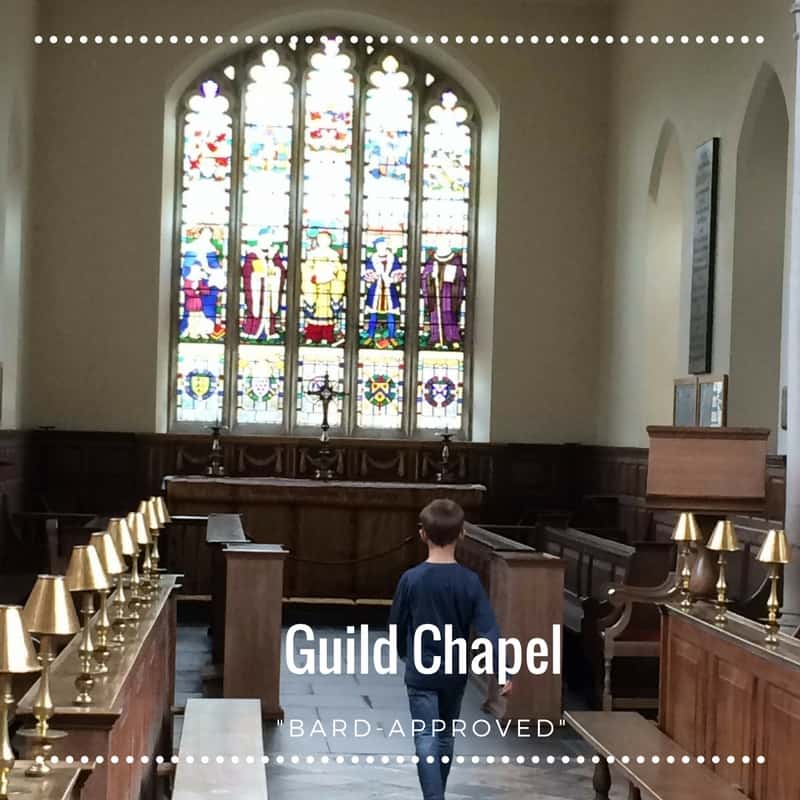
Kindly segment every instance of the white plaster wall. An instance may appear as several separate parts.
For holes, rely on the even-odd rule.
[[[22,417],[21,390],[23,351],[24,290],[26,277],[28,209],[32,128],[31,123],[34,61],[30,42],[33,34],[35,5],[31,0],[0,0],[0,354],[0,363],[3,367],[0,407],[0,429],[18,428]]]
[[[164,429],[170,277],[161,265],[168,253],[169,202],[161,202],[171,183],[161,165],[170,160],[174,142],[164,140],[165,97],[203,61],[218,57],[206,46],[90,46],[44,46],[38,50],[37,139],[34,179],[37,228],[33,242],[32,307],[50,310],[46,326],[32,319],[26,330],[31,352],[30,382],[25,397],[25,424],[81,429],[150,431]],[[600,323],[601,247],[603,222],[609,51],[588,46],[519,46],[512,44],[422,47],[428,57],[458,75],[488,114],[483,135],[476,323],[475,439],[558,442],[592,439],[595,428]],[[43,34],[256,33],[339,21],[356,29],[426,34],[589,33],[607,28],[605,2],[513,3],[411,2],[399,8],[388,0],[355,0],[335,10],[328,4],[230,0],[221,16],[219,4],[204,0],[143,1],[85,0],[79,4],[43,0],[39,28]],[[57,248],[60,256],[57,270],[44,257]]]
[[[670,120],[674,124],[686,168],[684,237],[680,307],[674,311],[680,318],[679,375],[687,372],[694,159],[695,147],[714,136],[721,137],[717,265],[714,321],[713,372],[729,373],[732,322],[732,284],[737,156],[740,135],[753,84],[765,60],[775,69],[787,99],[794,96],[794,46],[789,3],[782,0],[734,0],[722,4],[713,0],[674,0],[668,4],[651,0],[621,0],[615,4],[614,29],[617,34],[672,35],[734,35],[765,36],[764,45],[689,44],[616,46],[613,50],[611,116],[603,296],[603,337],[596,442],[615,445],[647,446],[646,425],[672,423],[665,415],[666,404],[657,409],[642,390],[645,371],[644,264],[648,233],[646,197],[654,156],[664,122]]]

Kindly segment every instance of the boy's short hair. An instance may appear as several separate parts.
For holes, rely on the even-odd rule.
[[[428,538],[435,546],[446,546],[457,540],[463,529],[464,517],[464,512],[460,505],[450,499],[437,499],[428,504],[420,513],[419,518],[420,523]]]

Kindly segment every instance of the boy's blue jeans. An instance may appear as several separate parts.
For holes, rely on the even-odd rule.
[[[452,728],[452,721],[458,719],[465,688],[463,684],[459,683],[451,687],[440,689],[419,689],[407,685],[411,718],[419,722],[424,724],[423,730],[414,734],[416,754],[419,760],[417,769],[424,800],[444,800],[444,794],[454,752],[454,740]],[[447,763],[442,762],[442,756],[447,756]],[[433,758],[433,763],[428,763],[429,756]],[[434,720],[438,722],[434,732]]]

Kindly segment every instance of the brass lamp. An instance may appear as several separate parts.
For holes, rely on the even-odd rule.
[[[145,520],[151,535],[152,540],[151,553],[151,563],[154,585],[157,587],[160,581],[159,572],[160,553],[158,547],[158,541],[163,523],[159,518],[155,497],[151,497],[148,501],[143,501],[140,505],[140,511],[143,505],[144,507]]]
[[[767,535],[756,557],[762,563],[770,565],[770,574],[771,588],[767,603],[768,617],[766,625],[766,632],[765,642],[769,645],[777,645],[779,628],[778,617],[780,606],[778,595],[779,567],[790,562],[791,552],[784,530],[768,530]]]
[[[152,564],[150,554],[152,539],[143,512],[133,512],[127,516],[127,522],[133,537],[143,553],[143,557],[141,566],[142,578],[140,586],[141,591],[140,600],[143,605],[149,605],[152,593]]]
[[[729,602],[727,593],[726,570],[726,553],[737,551],[741,549],[733,524],[728,520],[720,520],[716,525],[706,546],[708,550],[718,552],[718,559],[719,573],[716,585],[716,600],[717,612],[715,616],[715,622],[720,625],[725,625],[727,621],[727,606]]]
[[[81,545],[73,547],[66,574],[66,586],[72,593],[82,593],[82,631],[79,652],[81,671],[74,682],[78,693],[73,702],[77,705],[89,705],[93,702],[90,692],[94,685],[92,674],[93,667],[94,645],[92,640],[90,620],[94,612],[93,597],[95,592],[104,591],[110,589],[110,582],[103,570],[98,554],[93,545]]]
[[[126,621],[136,625],[141,617],[140,610],[144,603],[142,584],[139,569],[139,557],[141,550],[133,530],[136,515],[131,511],[124,520],[125,526],[120,526],[121,530],[119,536],[124,539],[129,538],[133,549],[130,558],[131,567],[130,586],[131,598],[128,605],[128,614]],[[122,532],[123,527],[127,533]]]
[[[66,732],[50,729],[49,722],[54,710],[50,689],[50,666],[55,657],[52,644],[54,638],[72,636],[81,629],[64,577],[52,575],[39,575],[22,613],[24,623],[29,633],[38,638],[40,643],[38,659],[41,667],[39,686],[33,708],[36,724],[35,728],[20,730],[20,735],[31,738],[34,745],[34,762],[24,773],[31,777],[43,776],[52,771],[46,759],[52,748],[52,741],[66,736]]]
[[[114,598],[112,602],[113,617],[112,624],[112,643],[122,646],[125,642],[128,614],[128,599],[125,592],[124,573],[128,571],[126,557],[132,560],[136,552],[136,547],[124,518],[110,518],[107,530],[123,563],[124,571],[116,576]],[[135,577],[131,575],[131,594],[133,595],[134,588],[138,588],[138,568]]]
[[[9,730],[9,719],[10,711],[15,702],[12,691],[12,675],[35,672],[40,669],[32,641],[24,625],[21,606],[7,606],[0,606],[0,800],[7,800],[9,793],[9,774],[15,763],[15,757],[10,745]]]
[[[110,642],[111,622],[108,612],[108,595],[110,590],[100,590],[100,600],[99,617],[96,626],[97,645],[95,649],[95,660],[98,666],[97,672],[102,673],[108,672],[108,663],[110,656]],[[104,572],[109,579],[115,579],[125,571],[125,566],[118,553],[112,538],[107,532],[96,532],[91,535],[89,543],[94,546],[98,554]],[[117,642],[111,642],[112,646],[117,646]]]
[[[163,526],[169,525],[172,521],[171,516],[167,507],[165,500],[162,496],[157,496],[156,498],[160,521],[165,525]]]
[[[689,587],[690,585],[691,571],[689,564],[692,544],[702,541],[702,536],[693,514],[689,512],[682,512],[670,538],[679,545],[679,558],[678,583],[681,595],[681,606],[686,609],[691,608],[692,600]]]

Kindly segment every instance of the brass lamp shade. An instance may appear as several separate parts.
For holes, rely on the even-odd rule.
[[[161,513],[159,513],[159,506],[157,498],[154,496],[147,501],[148,512],[149,516],[148,519],[148,524],[152,531],[152,524],[154,521],[159,530],[165,526],[165,521],[162,517]]]
[[[141,549],[136,534],[136,512],[129,512],[126,516],[126,523],[132,540],[134,544],[135,550],[134,555],[138,555]]]
[[[23,621],[21,606],[2,605],[0,609],[0,673],[9,674],[19,674],[39,671],[40,667],[32,641]]]
[[[107,531],[111,536],[118,553],[123,556],[133,556],[138,552],[138,548],[132,536],[125,518],[110,518]]]
[[[80,628],[76,612],[64,576],[39,575],[22,613],[25,626],[31,634],[45,636],[70,636],[76,633]]]
[[[770,564],[786,564],[790,562],[791,558],[791,549],[787,541],[784,530],[777,530],[771,529],[768,533],[756,557],[759,562]]]
[[[155,498],[156,502],[156,508],[159,515],[159,520],[165,525],[169,524],[172,521],[164,499],[161,495]]]
[[[733,552],[741,549],[733,524],[728,520],[720,520],[716,525],[710,539],[706,546],[708,550],[720,552]]]
[[[702,541],[702,537],[700,529],[695,520],[694,514],[687,512],[682,512],[672,534],[672,540],[678,542],[697,542]]]
[[[140,547],[152,543],[152,538],[143,512],[133,512],[128,515],[127,521],[133,537],[136,542]]]
[[[137,510],[143,515],[146,524],[149,531],[159,531],[159,526],[158,519],[154,508],[150,499],[141,501]]]
[[[93,545],[80,545],[73,548],[66,574],[66,584],[69,591],[74,592],[83,591],[90,592],[107,590],[112,587],[104,571],[98,554]]]
[[[94,546],[99,556],[102,567],[107,576],[115,576],[125,572],[126,567],[121,558],[110,534],[106,532],[96,532],[91,535],[90,540],[90,544]]]

